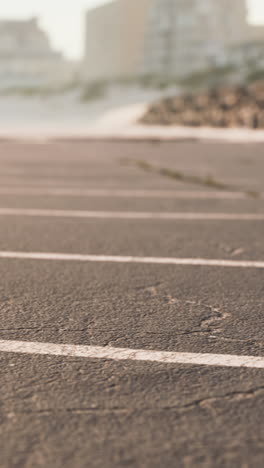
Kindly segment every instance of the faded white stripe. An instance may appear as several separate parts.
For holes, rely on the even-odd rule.
[[[232,213],[199,213],[167,212],[129,212],[107,211],[66,210],[32,209],[18,208],[0,208],[0,216],[13,216],[46,217],[80,218],[101,219],[109,219],[158,220],[173,220],[192,221],[203,220],[208,221],[212,220],[221,221],[264,221],[264,214]]]
[[[63,188],[36,188],[38,189],[22,187],[2,187],[0,189],[0,194],[13,195],[32,195],[41,196],[45,195],[56,196],[87,197],[102,197],[125,198],[164,198],[187,199],[249,199],[249,194],[242,192],[218,191],[195,191],[161,190],[148,190],[106,189],[85,189]],[[257,197],[259,198],[263,198],[263,194],[258,192]]]
[[[43,343],[34,342],[14,341],[0,340],[0,352],[44,355],[63,356],[96,359],[107,359],[117,361],[125,360],[132,361],[146,361],[167,364],[178,364],[206,366],[233,367],[259,368],[264,369],[264,357],[245,356],[212,354],[190,353],[170,352],[146,350],[106,347],[71,345]]]
[[[94,262],[119,263],[150,264],[177,265],[182,266],[196,266],[219,267],[255,268],[260,269],[264,269],[264,261],[228,260],[214,259],[192,258],[150,257],[124,256],[92,255],[78,254],[56,253],[29,252],[7,251],[0,251],[0,259],[14,259],[35,260],[58,261]]]

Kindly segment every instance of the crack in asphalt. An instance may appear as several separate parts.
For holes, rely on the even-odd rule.
[[[129,158],[121,158],[118,160],[119,164],[120,164],[132,167],[135,167],[143,171],[153,173],[185,183],[190,183],[204,186],[208,186],[220,190],[224,190],[231,189],[235,190],[235,187],[231,187],[230,185],[224,183],[217,180],[213,177],[208,175],[204,177],[203,176],[193,175],[186,174],[181,171],[166,167],[162,167],[152,164],[145,160],[140,159],[140,160]]]
[[[260,386],[260,387],[253,388],[245,391],[237,391],[229,392],[223,395],[196,400],[184,406],[185,409],[200,407],[206,407],[208,406],[210,410],[210,405],[211,405],[220,401],[221,402],[224,400],[228,400],[231,402],[235,402],[244,400],[254,398],[260,395],[264,392],[264,386]]]
[[[205,409],[209,409],[210,411],[214,411],[213,406],[219,402],[228,401],[226,402],[234,403],[255,398],[262,395],[264,392],[264,386],[258,387],[243,391],[235,391],[213,397],[209,397],[198,399],[182,405],[171,405],[161,406],[157,408],[149,406],[135,407],[119,407],[105,408],[94,405],[87,407],[51,408],[35,410],[35,409],[30,410],[6,412],[6,416],[11,419],[18,414],[31,414],[48,415],[60,412],[62,413],[83,414],[87,413],[116,414],[122,414],[133,413],[139,411],[149,412],[174,411],[187,411],[198,408]]]
[[[223,311],[213,306],[206,304],[202,303],[201,301],[197,301],[181,300],[168,294],[163,297],[167,300],[168,304],[172,305],[181,303],[186,304],[197,307],[202,307],[209,310],[212,316],[207,317],[201,321],[199,325],[202,330],[187,331],[185,332],[189,334],[196,333],[221,333],[221,322],[231,317],[231,314]],[[147,291],[154,297],[158,296],[159,292],[157,286],[151,286],[144,289]]]
[[[169,337],[178,336],[207,336],[213,340],[218,340],[228,342],[251,344],[260,348],[264,348],[264,343],[258,340],[229,338],[220,335],[223,330],[223,322],[233,316],[228,312],[224,311],[212,305],[206,304],[200,301],[182,300],[169,294],[166,294],[161,297],[170,305],[182,304],[194,307],[201,307],[207,309],[210,314],[199,322],[199,328],[192,330],[179,330],[178,332],[152,331],[145,330],[144,333],[142,331],[138,332],[135,328],[133,335],[135,337],[141,337],[144,335],[156,335]],[[43,326],[41,327],[35,327],[1,328],[0,332],[9,332],[14,333],[19,331],[40,333],[44,331],[75,333],[89,333],[92,337],[97,332],[107,333],[111,332],[116,334],[119,330],[115,328],[102,328],[89,326],[80,328],[71,328],[48,326]],[[145,287],[137,287],[136,289],[148,292],[153,297],[157,297],[161,294],[160,287],[165,285],[161,282],[156,283]],[[126,340],[131,336],[127,334],[118,334],[117,338],[112,338],[104,342],[103,346],[110,346],[123,340]]]
[[[177,170],[173,168],[165,167],[154,165],[147,161],[142,159],[124,158],[119,158],[118,161],[119,164],[124,165],[128,167],[135,167],[142,171],[148,172],[154,174],[156,174],[168,178],[173,179],[178,182],[181,182],[187,184],[194,184],[199,186],[206,187],[219,190],[227,190],[231,191],[236,192],[241,189],[233,184],[228,184],[221,181],[217,179],[213,176],[209,174],[204,176],[197,175],[191,174],[187,174],[181,171]],[[242,189],[245,196],[252,199],[257,199],[261,197],[261,195],[258,191],[254,190],[250,190]]]

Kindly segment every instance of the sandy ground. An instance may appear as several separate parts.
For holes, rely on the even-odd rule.
[[[161,92],[149,90],[143,90],[132,87],[127,88],[123,87],[119,88],[115,87],[111,89],[101,98],[84,102],[80,96],[80,92],[77,91],[56,96],[46,97],[0,96],[0,135],[56,135],[61,134],[84,135],[95,127],[98,128],[122,127],[129,124],[145,111],[145,106],[150,102],[162,96]],[[122,109],[121,114],[118,109]],[[129,112],[126,111],[127,107]]]
[[[108,91],[105,96],[95,101],[83,102],[78,92],[49,97],[0,96],[0,137],[31,138],[73,137],[128,138],[156,138],[163,139],[192,138],[214,140],[249,142],[264,142],[264,131],[260,130],[196,128],[181,127],[145,126],[137,124],[137,121],[144,112],[149,103],[165,94],[161,91],[140,89],[136,87],[114,87]],[[168,94],[176,91],[169,90]]]

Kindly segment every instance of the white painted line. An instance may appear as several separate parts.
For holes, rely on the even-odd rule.
[[[0,259],[10,259],[33,260],[60,261],[66,261],[104,263],[119,263],[142,264],[178,265],[181,266],[195,266],[218,267],[254,268],[259,269],[264,269],[264,261],[227,260],[215,259],[192,258],[148,257],[124,256],[91,255],[79,254],[55,253],[29,252],[6,251],[0,251]]]
[[[264,357],[211,354],[173,352],[157,351],[134,349],[90,346],[55,344],[34,342],[14,341],[0,340],[0,352],[9,353],[15,353],[39,355],[65,356],[70,357],[76,357],[94,359],[105,359],[117,361],[127,360],[130,361],[138,361],[155,362],[165,364],[178,364],[207,366],[257,368],[264,369]]]
[[[124,219],[126,220],[130,219],[137,220],[163,220],[202,221],[264,221],[264,214],[234,213],[202,213],[166,212],[129,212],[107,211],[92,211],[76,210],[36,209],[14,208],[0,208],[0,216],[13,216],[46,217],[80,218],[101,219]]]
[[[104,113],[97,119],[91,123],[87,124],[87,120],[83,119],[77,121],[67,120],[62,117],[58,130],[58,120],[53,117],[42,121],[40,124],[37,122],[31,122],[28,124],[19,122],[10,124],[2,122],[0,133],[0,138],[19,141],[30,140],[33,133],[35,138],[45,138],[55,143],[60,141],[65,142],[75,140],[93,140],[97,139],[104,140],[147,140],[152,139],[164,141],[201,140],[207,142],[211,141],[224,142],[238,142],[246,144],[264,142],[264,130],[241,128],[223,128],[201,127],[151,125],[135,124],[142,116],[146,111],[146,103],[144,103],[111,110]]]
[[[20,144],[18,145],[24,144],[28,144],[32,145],[36,144],[37,145],[44,144],[48,144],[52,142],[50,138],[42,136],[35,136],[37,137],[18,135],[14,135],[10,134],[12,135],[0,135],[0,141],[3,136],[4,138],[4,142],[1,142],[8,145],[11,144]]]
[[[51,196],[91,197],[102,197],[125,198],[160,198],[191,199],[206,199],[218,199],[222,200],[227,199],[242,200],[250,198],[250,194],[242,192],[218,191],[191,191],[169,190],[151,190],[105,189],[97,189],[53,188],[42,188],[12,187],[8,186],[6,187],[0,186],[0,194],[7,195],[20,195]],[[263,194],[257,194],[257,198],[263,198]],[[252,194],[253,199],[254,194]]]

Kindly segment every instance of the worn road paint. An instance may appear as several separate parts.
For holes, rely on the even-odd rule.
[[[133,349],[106,347],[72,345],[32,342],[16,341],[0,340],[0,352],[58,356],[87,358],[94,359],[107,359],[117,361],[125,360],[132,361],[146,361],[167,364],[178,364],[208,366],[231,367],[240,367],[264,369],[264,357],[211,354],[191,353],[171,352]]]
[[[70,218],[97,219],[114,219],[125,220],[129,219],[138,220],[156,220],[205,221],[264,221],[264,214],[234,213],[206,213],[162,212],[136,212],[102,211],[70,210],[42,209],[8,208],[0,208],[0,216],[11,216],[44,217]]]
[[[147,257],[125,256],[92,255],[78,254],[56,253],[32,252],[4,251],[0,251],[0,259],[10,259],[33,260],[60,261],[92,262],[120,263],[149,264],[169,265],[188,266],[224,267],[249,268],[264,269],[264,261],[230,260],[213,259],[193,258]]]
[[[30,188],[21,186],[5,187],[2,185],[0,188],[0,193],[8,195],[32,195],[41,196],[45,195],[56,196],[87,197],[102,197],[125,198],[167,198],[184,199],[200,199],[204,200],[213,199],[227,199],[242,200],[251,198],[249,194],[243,192],[221,191],[197,191],[165,190],[148,190],[140,189],[136,190],[122,189],[103,189],[55,188]],[[257,198],[263,198],[263,194],[261,193],[256,194]]]

